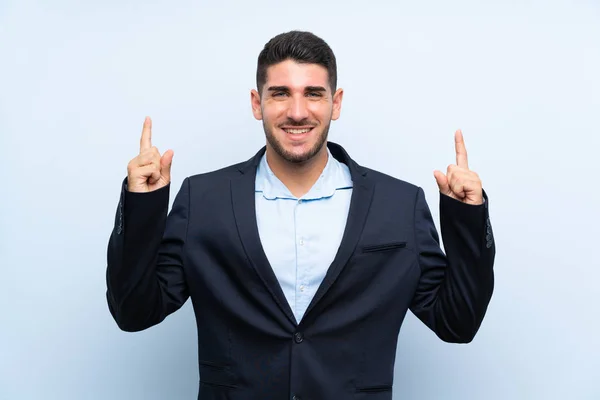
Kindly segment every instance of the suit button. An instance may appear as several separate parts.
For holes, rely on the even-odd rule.
[[[294,395],[292,398],[292,400],[301,400],[299,396]]]
[[[294,339],[296,343],[301,343],[303,340],[303,334],[300,332],[296,332],[294,336]]]

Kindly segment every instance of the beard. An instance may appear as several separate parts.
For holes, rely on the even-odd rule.
[[[265,133],[267,142],[277,154],[287,162],[297,164],[303,163],[313,158],[320,151],[327,141],[330,126],[330,122],[324,126],[315,143],[309,150],[301,154],[294,153],[286,150],[281,142],[277,138],[273,131],[268,127],[263,118],[263,126]],[[289,121],[284,125],[291,126],[303,126],[310,125],[312,124],[300,123]]]

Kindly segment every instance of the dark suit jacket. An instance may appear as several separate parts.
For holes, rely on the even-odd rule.
[[[140,331],[159,323],[191,298],[197,322],[200,383],[198,398],[242,400],[293,399],[314,400],[363,399],[376,400],[391,399],[397,339],[405,314],[409,309],[444,341],[462,343],[471,341],[480,327],[493,291],[493,265],[495,250],[488,213],[488,199],[480,206],[467,205],[443,195],[440,199],[441,230],[446,254],[440,248],[438,234],[421,188],[358,165],[340,145],[327,143],[334,157],[349,166],[354,185],[347,226],[338,252],[302,321],[298,325],[260,244],[255,211],[255,171],[265,147],[248,161],[216,171],[185,178],[168,215],[169,186],[150,193],[129,193],[124,183],[108,248],[107,295],[109,309],[121,330]]]

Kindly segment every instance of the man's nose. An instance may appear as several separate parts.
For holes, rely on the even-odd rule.
[[[298,96],[292,98],[288,110],[288,118],[297,122],[299,122],[308,118],[309,114],[307,105],[307,101],[304,96]]]

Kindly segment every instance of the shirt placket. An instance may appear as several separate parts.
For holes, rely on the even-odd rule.
[[[309,282],[310,269],[309,260],[310,244],[307,240],[308,234],[306,223],[306,218],[303,218],[308,204],[301,199],[297,201],[295,209],[296,233],[296,255],[297,253],[296,285],[295,289],[296,295],[296,313],[299,319],[308,304],[308,295],[310,291]]]

